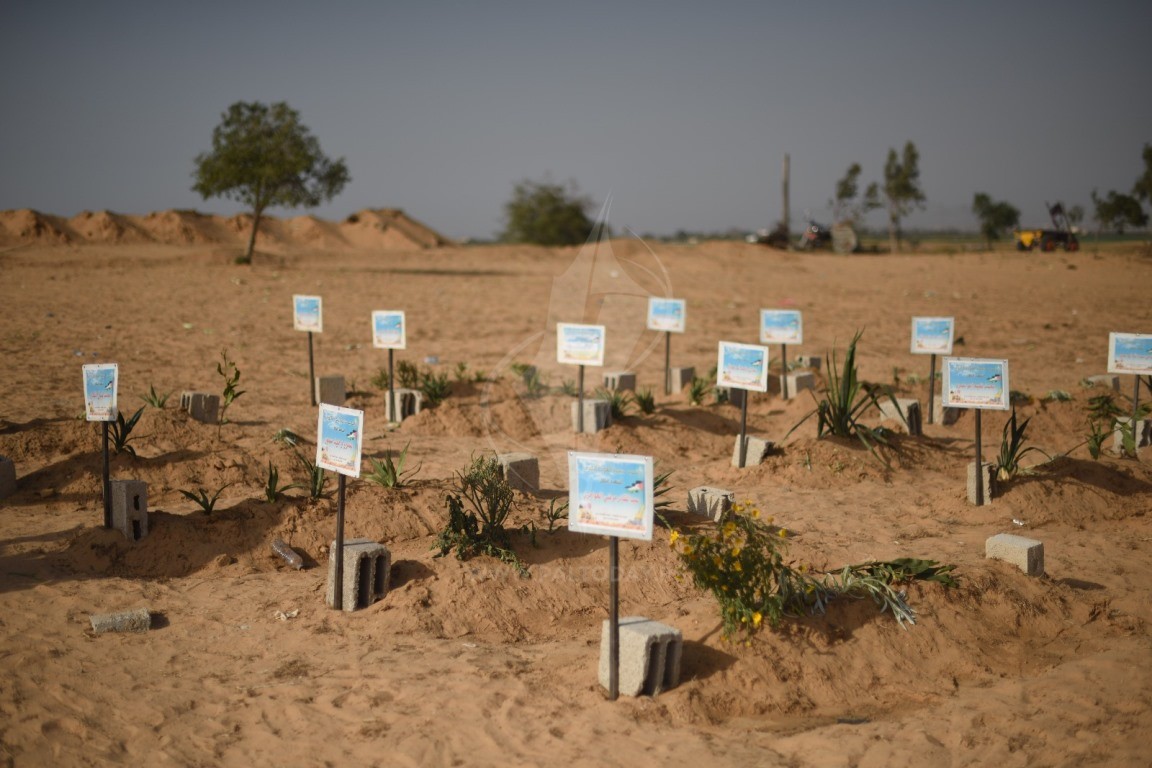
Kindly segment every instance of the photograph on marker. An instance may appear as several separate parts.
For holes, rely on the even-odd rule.
[[[372,313],[373,335],[373,347],[378,348],[404,349],[406,345],[405,312],[401,311],[385,311],[379,310]]]
[[[652,498],[653,464],[651,457],[598,454],[584,454],[573,452],[569,454],[570,506],[569,529],[578,532],[595,533],[632,538],[651,539],[654,507]]]
[[[944,406],[949,407],[1009,410],[1008,360],[999,360],[964,358],[945,358],[943,370],[943,382]]]
[[[605,327],[597,325],[583,325],[559,323],[557,327],[557,361],[563,364],[602,366],[604,358]]]
[[[352,477],[359,477],[360,471],[363,422],[363,411],[326,404],[321,404],[318,420],[318,435],[316,464],[322,468]]]
[[[1109,340],[1108,373],[1143,375],[1152,375],[1152,334],[1110,333]]]
[[[912,322],[912,335],[911,352],[919,354],[951,355],[953,347],[954,319],[949,317],[913,317]]]
[[[318,296],[293,295],[294,313],[294,329],[299,331],[322,332],[322,299]]]
[[[681,333],[685,332],[686,312],[686,301],[681,299],[649,297],[647,327],[650,330]]]
[[[87,421],[116,421],[118,413],[117,402],[118,364],[89,364],[83,366],[83,375],[86,417]]]
[[[779,310],[761,309],[760,338],[761,343],[793,345],[802,343],[803,334],[801,312],[797,310]]]
[[[717,372],[717,386],[767,392],[768,359],[768,351],[766,347],[721,341],[719,345]]]

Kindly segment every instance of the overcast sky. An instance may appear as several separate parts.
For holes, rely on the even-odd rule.
[[[863,165],[863,182],[879,179],[888,150],[912,140],[921,152],[921,181],[929,205],[906,220],[907,227],[976,227],[970,209],[973,193],[984,192],[1019,207],[1025,225],[1047,223],[1045,200],[1089,206],[1092,189],[1128,191],[1142,169],[1141,148],[1152,139],[1152,1],[1110,2],[915,1],[903,2],[518,2],[167,2],[8,0],[0,29],[0,209],[29,208],[64,216],[101,209],[136,214],[178,207],[231,215],[240,207],[220,198],[205,201],[190,189],[194,156],[207,149],[222,112],[234,101],[289,102],[331,157],[345,157],[353,180],[335,200],[311,212],[335,220],[366,207],[398,207],[451,237],[491,237],[501,229],[503,205],[521,178],[573,181],[597,203],[612,195],[611,224],[641,233],[768,227],[781,216],[781,162],[790,154],[793,224],[806,213],[825,221],[836,181],[853,161]],[[278,217],[308,212],[274,209]]]

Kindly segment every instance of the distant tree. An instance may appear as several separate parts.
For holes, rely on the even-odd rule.
[[[1142,227],[1148,223],[1148,217],[1143,211],[1138,199],[1132,196],[1113,191],[1109,191],[1106,197],[1100,199],[1094,189],[1091,196],[1095,207],[1095,218],[1100,228],[1113,231],[1119,234],[1123,234],[1126,227]]]
[[[987,248],[991,249],[993,241],[999,240],[1001,235],[1019,225],[1020,211],[1007,202],[999,202],[992,200],[990,196],[985,193],[975,193],[972,208],[973,212],[980,221],[980,230],[986,242]]]
[[[1132,196],[1138,200],[1142,200],[1146,203],[1152,204],[1152,144],[1144,144],[1142,156],[1144,164],[1144,168],[1143,172],[1134,185],[1132,192]]]
[[[856,200],[859,189],[859,178],[862,169],[858,163],[852,163],[847,170],[843,178],[837,181],[835,197],[832,202],[833,216],[834,223],[849,222],[855,225],[859,224],[864,215],[871,210],[881,207],[878,185],[874,182],[868,186],[863,197],[860,201]]]
[[[919,176],[919,154],[915,145],[909,140],[904,146],[902,156],[898,156],[895,149],[890,149],[884,169],[884,182],[882,191],[889,218],[889,238],[891,251],[899,251],[901,234],[900,227],[901,220],[915,208],[923,208],[926,199],[920,187]]]
[[[235,102],[222,116],[212,135],[212,150],[196,156],[193,189],[205,199],[219,196],[245,203],[251,210],[254,219],[246,253],[237,259],[237,263],[250,263],[261,218],[268,206],[299,207],[314,207],[338,194],[351,179],[343,158],[333,161],[323,154],[318,141],[300,121],[298,113],[283,102],[268,105],[258,102]]]
[[[1064,208],[1068,221],[1071,226],[1076,227],[1084,220],[1085,212],[1083,206],[1077,204]]]
[[[544,245],[570,245],[584,243],[592,233],[595,224],[586,211],[594,204],[589,198],[580,195],[574,183],[565,186],[547,181],[523,180],[515,185],[512,198],[505,204],[505,228],[500,238],[506,242],[529,243]]]

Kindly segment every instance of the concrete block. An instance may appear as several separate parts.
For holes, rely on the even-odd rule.
[[[983,505],[990,504],[997,492],[996,483],[996,472],[995,465],[990,462],[983,462]],[[967,466],[967,496],[970,504],[977,505],[976,496],[976,462],[969,462]]]
[[[956,423],[963,413],[965,409],[944,407],[942,398],[939,392],[935,394],[933,401],[933,423],[948,426]]]
[[[823,359],[822,357],[814,355],[801,355],[796,358],[797,364],[801,367],[810,369],[817,372],[821,370]]]
[[[1152,443],[1152,420],[1139,420],[1136,425],[1135,435],[1137,449],[1149,447]],[[1113,450],[1119,453],[1123,450],[1123,435],[1121,427],[1127,428],[1131,421],[1131,417],[1116,417],[1113,433]]]
[[[628,696],[655,696],[678,685],[683,645],[681,632],[672,627],[640,617],[625,617],[618,620],[619,638],[618,689],[620,694]],[[609,689],[610,657],[610,624],[606,619],[602,624],[601,649],[599,663],[599,681],[605,689]]]
[[[384,392],[385,408],[385,417],[387,421],[398,422],[421,412],[423,404],[424,395],[421,390],[405,388],[396,388],[394,392],[400,419],[394,418],[391,406],[391,399],[388,392]]]
[[[750,435],[744,435],[745,447],[745,467],[760,465],[774,446],[773,442],[762,438]],[[735,437],[732,458],[732,467],[739,467],[740,435]]]
[[[511,452],[497,455],[497,459],[506,480],[513,489],[519,490],[529,493],[534,493],[539,490],[539,483],[540,475],[538,458],[528,452]]]
[[[316,378],[314,383],[316,402],[344,407],[346,400],[346,393],[344,377],[339,375],[329,375]]]
[[[716,387],[716,393],[727,396],[727,402],[737,407],[742,407],[749,394],[747,390],[735,388],[720,387]]]
[[[190,392],[189,396],[187,410],[191,418],[199,422],[213,424],[218,423],[220,397],[217,395],[199,392]]]
[[[192,398],[195,393],[190,391],[185,391],[181,393],[180,404],[180,410],[185,411],[190,411]]]
[[[783,375],[769,376],[769,392],[773,394],[779,394],[783,392],[784,383],[787,382],[787,399],[793,399],[802,391],[808,389],[814,390],[816,386],[815,374],[808,371],[798,371]]]
[[[688,512],[694,514],[708,517],[716,522],[720,522],[730,511],[735,503],[735,493],[726,489],[704,486],[691,489],[688,496]]]
[[[601,399],[586,399],[582,402],[584,407],[583,416],[583,432],[587,434],[593,434],[606,428],[611,425],[611,407],[609,401]],[[571,404],[572,422],[573,430],[576,431],[578,427],[579,401],[577,400]]]
[[[882,418],[900,422],[904,425],[909,436],[918,436],[922,434],[922,421],[920,404],[918,400],[909,398],[897,398],[894,402],[885,397],[878,400]]]
[[[605,371],[603,374],[603,384],[604,388],[612,391],[635,391],[637,384],[637,376],[635,372],[629,371]]]
[[[93,614],[89,616],[93,631],[97,634],[108,632],[135,632],[140,633],[148,631],[151,626],[151,614],[147,607],[137,609],[106,614]]]
[[[16,474],[14,464],[12,460],[4,456],[0,456],[0,499],[6,498],[16,491]]]
[[[342,609],[349,612],[368,607],[386,595],[389,585],[391,562],[391,554],[385,546],[371,539],[358,538],[345,540],[343,556],[343,578]],[[330,545],[326,601],[328,607],[335,607],[336,559],[336,544],[334,540]]]
[[[695,368],[691,366],[686,367],[674,367],[670,368],[672,392],[678,392],[682,390],[692,382],[696,374]]]
[[[1109,388],[1116,392],[1120,392],[1120,379],[1119,375],[1111,374],[1089,376],[1086,381],[1090,382],[1093,387],[1102,387]]]
[[[115,480],[110,480],[111,519],[112,527],[122,533],[130,540],[137,541],[148,535],[147,483],[137,480]]]
[[[1044,572],[1044,551],[1042,542],[1013,534],[1001,533],[986,539],[986,558],[1002,560],[1015,565],[1030,576],[1042,576]]]

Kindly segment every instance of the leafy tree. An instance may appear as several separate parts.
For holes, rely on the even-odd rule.
[[[1101,228],[1114,231],[1119,234],[1123,234],[1126,226],[1141,227],[1148,223],[1148,217],[1143,211],[1139,201],[1136,197],[1113,191],[1109,191],[1106,197],[1100,199],[1094,189],[1091,196],[1095,207],[1095,219]]]
[[[220,196],[241,202],[250,208],[254,218],[246,253],[237,259],[237,263],[250,263],[262,214],[268,206],[299,207],[314,207],[338,194],[351,178],[343,158],[333,161],[323,154],[318,141],[300,121],[298,113],[282,101],[269,105],[258,102],[236,102],[229,107],[213,131],[212,150],[196,156],[193,189],[205,199]]]
[[[1132,196],[1139,200],[1152,204],[1152,144],[1144,144],[1142,156],[1144,164],[1144,170],[1142,174],[1135,183],[1132,192]]]
[[[589,198],[580,195],[574,183],[565,186],[547,181],[523,180],[515,185],[512,198],[504,205],[506,227],[500,238],[506,242],[529,243],[544,245],[570,245],[584,243],[592,233],[595,225],[586,212],[593,204]]]
[[[835,198],[832,202],[834,222],[848,221],[854,224],[858,223],[868,211],[881,207],[878,185],[874,182],[868,186],[862,199],[858,203],[856,199],[859,189],[859,177],[861,173],[861,166],[857,163],[852,163],[847,170],[843,178],[837,181]]]
[[[898,156],[895,149],[890,149],[884,169],[884,182],[882,191],[889,218],[889,238],[891,251],[898,251],[900,243],[900,221],[915,208],[924,208],[925,197],[920,187],[919,176],[919,154],[915,145],[909,140],[903,148],[902,156]]]
[[[999,239],[1004,232],[1019,225],[1020,213],[1018,209],[1006,202],[993,201],[987,193],[975,193],[972,208],[973,212],[980,221],[980,230],[986,241],[988,249],[991,249],[992,242]]]

